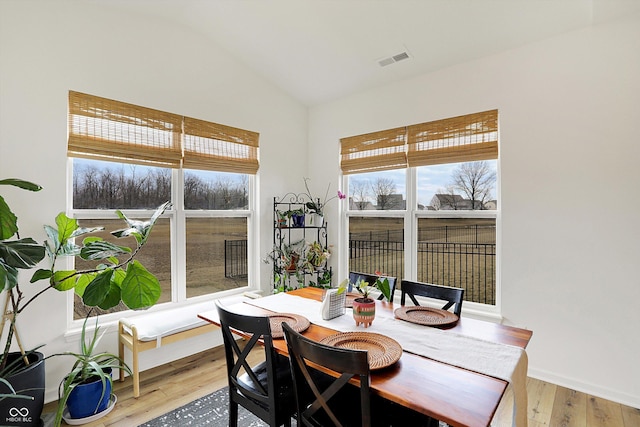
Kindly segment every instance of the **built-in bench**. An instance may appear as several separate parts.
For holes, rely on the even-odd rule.
[[[138,314],[119,320],[118,336],[119,342],[119,357],[124,360],[125,346],[132,352],[132,362],[131,366],[133,382],[133,391],[134,397],[139,397],[140,393],[139,382],[139,368],[138,357],[140,352],[156,348],[219,329],[218,327],[197,317],[198,313],[214,310],[215,306],[214,301],[200,303],[173,308],[167,310]],[[220,299],[225,306],[259,297],[259,295],[249,293]],[[120,370],[119,380],[124,382],[124,371]]]

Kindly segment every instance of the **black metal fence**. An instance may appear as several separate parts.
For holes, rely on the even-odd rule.
[[[225,270],[225,277],[230,278],[246,278],[248,275],[248,263],[247,240],[224,240]]]
[[[495,301],[496,254],[495,235],[495,226],[473,225],[463,226],[422,227],[419,231],[417,253],[417,280],[447,286],[461,287],[465,289],[465,300],[494,305]],[[403,230],[392,230],[351,234],[349,242],[349,270],[372,273],[377,270],[387,275],[394,276],[401,280],[404,276],[404,253]]]

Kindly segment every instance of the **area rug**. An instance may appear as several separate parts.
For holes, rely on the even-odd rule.
[[[225,387],[221,389],[143,424],[137,427],[175,427],[179,426],[200,427],[228,427],[228,388]],[[267,424],[241,406],[239,406],[238,423],[238,427],[267,427]],[[447,427],[447,424],[440,422],[439,427]],[[296,420],[292,419],[292,427],[296,427]]]
[[[180,426],[199,427],[203,426],[212,427],[228,427],[228,388],[225,387],[208,395],[187,404],[170,412],[141,425],[138,427],[173,427]],[[244,408],[240,406],[238,416],[238,427],[263,427],[268,425]]]

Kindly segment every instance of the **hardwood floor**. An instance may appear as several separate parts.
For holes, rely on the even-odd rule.
[[[150,420],[227,385],[223,347],[219,347],[141,373],[141,396],[137,399],[133,398],[131,378],[127,378],[123,384],[115,380],[114,388],[118,401],[113,411],[105,417],[93,423],[85,424],[86,427],[133,427]],[[529,427],[549,426],[555,427],[640,427],[640,410],[619,404],[539,380],[527,378]],[[511,426],[511,396],[506,394],[493,422],[496,427]],[[45,406],[45,412],[55,412],[55,402]]]

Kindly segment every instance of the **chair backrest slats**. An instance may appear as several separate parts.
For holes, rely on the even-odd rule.
[[[401,285],[401,305],[405,305],[406,296],[408,295],[412,302],[416,305],[420,305],[415,296],[422,296],[447,301],[443,307],[446,311],[454,305],[454,314],[460,316],[461,312],[464,294],[464,289],[455,287],[449,287],[426,283],[402,280]]]
[[[220,303],[216,302],[225,349],[225,353],[230,394],[230,404],[235,405],[239,404],[249,410],[272,426],[284,424],[290,425],[290,417],[293,413],[294,405],[290,405],[290,411],[289,415],[278,408],[283,407],[278,400],[278,390],[281,385],[278,378],[277,369],[278,358],[273,345],[270,322],[268,317],[249,316],[231,312],[224,308]],[[248,358],[254,349],[264,352],[265,358],[264,363],[251,367]],[[242,348],[234,333],[240,332],[246,339]],[[237,422],[237,408],[233,415],[233,424]],[[284,365],[288,373],[289,367]]]
[[[336,412],[335,403],[346,405],[351,413],[356,409],[349,406],[349,402],[341,402],[337,399],[330,399],[346,387],[351,387],[349,382],[352,377],[358,377],[360,381],[359,391],[361,412],[360,417],[362,426],[367,427],[371,426],[370,385],[370,370],[366,351],[346,349],[329,346],[313,341],[296,332],[287,323],[282,324],[289,352],[291,367],[298,404],[298,425],[311,426],[318,422],[317,417],[322,416],[329,419],[335,426],[342,426],[344,421],[340,420],[340,412]],[[319,371],[315,371],[309,364],[323,367],[335,372],[339,376],[326,381],[327,376],[322,376],[326,380],[320,384],[318,378]],[[311,400],[307,397],[311,393]]]

